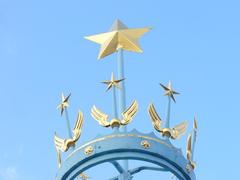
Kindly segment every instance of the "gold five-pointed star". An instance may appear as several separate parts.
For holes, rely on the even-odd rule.
[[[57,107],[59,110],[60,108],[61,114],[62,115],[66,107],[69,107],[69,102],[68,102],[71,95],[71,92],[66,98],[62,92],[61,101],[61,102]]]
[[[138,41],[141,36],[150,30],[150,28],[138,28],[130,29],[125,26],[120,20],[116,20],[112,26],[112,27],[109,32],[99,34],[90,36],[86,36],[85,38],[101,45],[101,47],[98,58],[99,59],[103,58],[119,50],[120,49],[124,49],[124,50],[136,52],[141,53],[142,51]]]
[[[174,95],[176,95],[181,94],[177,92],[172,89],[172,86],[170,81],[169,80],[168,86],[164,86],[164,85],[160,83],[161,87],[165,90],[165,94],[163,95],[168,96],[169,96],[174,100],[172,101],[176,102]]]
[[[101,82],[103,83],[107,85],[108,85],[107,90],[107,91],[111,89],[113,87],[119,88],[120,90],[121,87],[119,85],[120,82],[124,80],[125,79],[122,79],[116,80],[113,73],[112,72],[111,79],[111,80]]]

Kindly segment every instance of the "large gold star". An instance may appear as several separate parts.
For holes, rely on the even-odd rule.
[[[164,85],[160,83],[161,87],[165,90],[165,94],[163,95],[168,96],[169,96],[174,100],[172,101],[176,102],[174,95],[176,95],[181,94],[177,92],[172,89],[172,85],[170,81],[169,80],[168,86],[164,86]]]
[[[129,51],[137,52],[139,53],[143,52],[139,44],[139,38],[144,34],[150,30],[150,28],[138,28],[130,29],[125,26],[120,20],[116,20],[112,26],[112,27],[109,32],[99,34],[90,36],[86,36],[85,38],[101,45],[101,47],[98,58],[99,59],[103,58],[119,50],[119,49],[123,49]]]
[[[103,81],[102,83],[106,84],[107,86],[108,84],[107,91],[111,89],[112,87],[116,87],[120,89],[121,87],[119,85],[120,82],[124,80],[125,79],[122,79],[116,80],[113,73],[112,72],[111,79],[112,80]]]
[[[65,109],[65,108],[69,107],[69,102],[68,102],[71,95],[71,92],[66,98],[62,92],[61,98],[61,102],[57,107],[59,110],[60,108],[61,114],[62,115]]]

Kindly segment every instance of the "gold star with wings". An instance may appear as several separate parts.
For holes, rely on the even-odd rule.
[[[197,163],[193,162],[192,157],[192,134],[191,134],[188,136],[187,143],[186,155],[189,162],[189,167],[187,167],[189,171],[190,170],[194,170],[196,168],[196,164]]]
[[[164,86],[164,85],[160,83],[161,87],[165,90],[165,94],[163,95],[168,96],[170,96],[175,103],[176,101],[174,95],[176,95],[181,94],[177,92],[172,89],[172,85],[170,81],[169,80],[168,86]]]
[[[120,90],[121,87],[119,85],[120,82],[126,79],[123,78],[123,79],[116,80],[113,73],[112,72],[111,79],[111,80],[101,82],[107,85],[108,87],[107,86],[107,91],[111,89],[113,87],[119,88]]]
[[[62,115],[65,109],[65,108],[69,107],[69,102],[68,102],[71,95],[71,92],[66,98],[62,92],[61,98],[61,102],[57,107],[58,110],[59,108],[61,112],[61,116]]]
[[[172,128],[162,128],[162,120],[159,116],[153,104],[150,104],[149,107],[148,111],[154,127],[156,130],[162,134],[162,136],[170,138],[175,140],[176,139],[178,138],[186,132],[187,124],[187,122],[183,122],[178,125],[177,125],[171,129]]]
[[[103,58],[121,49],[129,51],[141,53],[143,51],[142,50],[139,44],[139,38],[144,35],[144,34],[150,30],[150,28],[138,28],[130,29],[126,26],[119,20],[116,20],[112,26],[112,27],[109,32],[84,37],[88,40],[92,41],[101,45],[101,47],[98,58],[99,59]]]
[[[97,121],[98,121],[99,124],[104,127],[113,127],[111,128],[122,126],[120,125],[124,126],[130,123],[136,114],[138,110],[138,104],[136,100],[135,100],[127,110],[122,113],[122,118],[121,120],[116,118],[116,117],[114,118],[110,121],[108,121],[109,117],[110,116],[104,113],[95,106],[94,105],[91,111],[91,114],[93,118]]]
[[[83,122],[84,118],[83,119],[83,114],[82,112],[78,112],[78,114],[74,129],[73,130],[73,138],[63,139],[57,136],[57,135],[55,132],[54,141],[58,156],[58,161],[59,167],[61,164],[61,158],[60,151],[63,152],[64,152],[68,151],[70,147],[74,147],[76,143],[79,139],[81,135]]]

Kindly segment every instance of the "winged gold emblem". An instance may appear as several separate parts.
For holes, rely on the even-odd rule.
[[[186,155],[189,162],[187,169],[190,170],[194,170],[196,166],[196,164],[197,163],[193,162],[192,157],[192,137],[191,133],[188,137],[187,142]]]
[[[116,118],[116,117],[114,118],[110,121],[108,121],[109,117],[110,116],[104,113],[95,106],[91,109],[91,114],[93,118],[97,121],[98,121],[99,124],[104,127],[110,127],[114,128],[115,127],[124,126],[130,123],[136,114],[138,110],[138,104],[136,100],[122,113],[122,118],[121,120]]]
[[[70,147],[74,147],[76,143],[79,139],[81,135],[81,133],[84,117],[83,119],[83,114],[82,112],[78,112],[78,114],[74,129],[73,130],[73,134],[72,138],[64,139],[61,138],[57,136],[57,135],[55,132],[54,141],[57,152],[58,158],[58,163],[60,167],[61,165],[61,156],[60,152],[64,152],[68,151]]]
[[[168,137],[175,140],[185,133],[187,128],[187,122],[185,121],[176,126],[172,128],[162,128],[162,120],[158,114],[153,104],[150,104],[148,110],[150,117],[152,121],[153,125],[156,130],[162,134],[162,136],[167,137]]]

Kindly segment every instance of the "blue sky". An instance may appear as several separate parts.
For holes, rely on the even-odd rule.
[[[105,87],[98,82],[109,78],[112,71],[116,72],[116,53],[100,61],[96,61],[99,46],[84,39],[84,36],[107,31],[115,19],[119,17],[128,27],[136,27],[153,26],[152,30],[141,39],[141,45],[144,50],[144,54],[125,53],[126,67],[127,103],[136,98],[140,105],[140,111],[128,129],[136,128],[140,131],[145,133],[153,131],[146,109],[150,102],[154,102],[161,116],[165,117],[166,98],[162,96],[163,92],[158,83],[166,83],[171,80],[175,89],[182,93],[177,98],[177,103],[173,105],[172,125],[186,119],[191,123],[196,113],[199,120],[199,133],[195,156],[198,165],[196,171],[197,179],[204,180],[220,179],[236,179],[239,169],[240,152],[239,135],[239,118],[240,86],[239,82],[240,72],[240,3],[236,0],[223,1],[219,0],[208,0],[194,1],[190,0],[174,1],[151,0],[147,1],[134,0],[130,1],[124,0],[118,2],[110,0],[95,1],[91,0],[85,1],[76,0],[66,1],[0,0],[0,60],[1,64],[0,77],[0,123],[0,135],[1,139],[0,158],[0,180],[53,180],[57,170],[56,152],[53,143],[53,135],[56,130],[62,137],[67,135],[64,119],[60,117],[56,107],[60,99],[61,92],[67,93],[72,92],[71,105],[69,111],[72,125],[74,123],[78,108],[82,110],[86,118],[80,144],[93,138],[98,134],[108,134],[109,130],[102,128],[89,116],[90,107],[94,104],[111,113],[111,95],[105,92]],[[88,172],[93,179],[105,179],[100,168]],[[150,177],[166,177],[159,176],[155,173],[145,172],[135,178],[141,180]],[[186,135],[174,144],[185,149]],[[133,168],[138,162],[131,163]],[[107,166],[110,172],[115,171]]]

